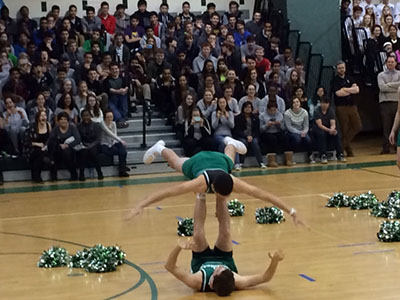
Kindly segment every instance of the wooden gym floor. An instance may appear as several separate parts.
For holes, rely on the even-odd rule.
[[[47,184],[39,187],[24,183],[8,183],[0,189],[0,299],[114,299],[165,300],[216,299],[216,294],[195,293],[167,273],[163,267],[169,251],[174,247],[178,238],[176,234],[177,218],[191,217],[193,213],[194,194],[166,200],[146,209],[143,215],[127,222],[122,219],[130,208],[146,195],[182,179],[178,173],[152,176],[132,177],[127,180],[109,179],[100,184],[96,180],[83,183],[70,183]],[[265,270],[269,263],[268,253],[280,248],[285,252],[285,259],[280,264],[274,278],[268,283],[247,291],[234,292],[230,299],[399,299],[400,243],[379,243],[376,235],[383,220],[369,216],[367,211],[353,211],[348,208],[338,209],[325,207],[326,199],[335,192],[342,191],[351,195],[371,191],[375,192],[380,200],[384,200],[390,191],[400,188],[399,171],[395,165],[395,155],[377,155],[379,148],[376,142],[367,139],[356,145],[356,157],[350,159],[346,165],[331,163],[326,166],[316,165],[299,165],[289,169],[281,168],[270,170],[247,169],[239,174],[245,180],[278,195],[296,209],[310,226],[310,230],[295,227],[290,218],[280,225],[257,225],[254,219],[254,212],[257,207],[265,206],[263,202],[245,196],[233,195],[246,205],[246,216],[232,218],[231,225],[235,260],[241,274],[251,274]],[[99,243],[106,245],[120,245],[127,254],[127,263],[114,272],[103,274],[89,274],[79,269],[43,269],[35,266],[42,251],[54,245],[62,246],[72,253],[86,246],[92,246]],[[214,199],[211,195],[206,202],[208,207],[206,230],[209,243],[213,244],[217,235],[217,224]],[[182,252],[178,262],[189,270],[190,252]]]

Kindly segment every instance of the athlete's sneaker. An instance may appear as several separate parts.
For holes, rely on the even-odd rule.
[[[150,148],[145,152],[143,159],[144,164],[151,164],[154,160],[155,158],[161,154],[162,149],[159,148],[163,148],[165,146],[165,142],[162,140],[160,140],[156,143]]]
[[[324,153],[322,156],[321,154],[321,164],[327,164],[328,162],[327,157]]]
[[[246,154],[247,150],[246,146],[243,143],[228,136],[227,135],[224,139],[225,146],[226,145],[233,145],[238,153],[243,155]]]
[[[234,170],[237,171],[242,171],[242,164],[235,164],[234,166]]]

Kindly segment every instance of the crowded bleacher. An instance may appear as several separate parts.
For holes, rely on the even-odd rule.
[[[167,3],[161,3],[158,12],[147,10],[147,1],[138,0],[136,12],[129,16],[123,3],[112,9],[106,1],[98,7],[86,6],[85,17],[79,18],[76,5],[71,5],[65,13],[56,5],[37,22],[30,17],[28,6],[22,6],[14,20],[5,4],[0,11],[0,88],[1,92],[0,117],[0,153],[3,158],[24,159],[30,164],[33,182],[42,183],[41,171],[49,168],[51,181],[57,180],[57,171],[63,167],[69,170],[71,180],[85,180],[85,168],[95,167],[99,181],[104,178],[99,153],[109,157],[118,156],[119,176],[128,177],[126,142],[118,135],[118,130],[129,127],[128,121],[139,105],[145,104],[158,112],[167,125],[172,125],[187,157],[204,150],[223,151],[224,136],[231,136],[245,143],[260,168],[278,167],[277,155],[283,154],[285,165],[294,165],[293,152],[305,152],[310,163],[328,163],[328,151],[334,150],[337,161],[346,162],[346,156],[354,156],[350,142],[361,129],[361,123],[353,97],[359,90],[358,85],[347,76],[346,63],[339,61],[337,65],[338,73],[332,82],[333,96],[327,94],[323,86],[306,93],[306,73],[302,59],[295,57],[291,47],[281,41],[273,24],[261,11],[254,10],[251,20],[244,20],[239,5],[236,1],[229,2],[229,7],[217,7],[209,2],[203,14],[193,15],[189,2],[182,2],[182,11],[171,14]],[[371,83],[377,74],[376,55],[390,47],[395,59],[400,59],[400,44],[396,22],[399,23],[400,3],[395,6],[385,1],[377,6],[367,1],[343,1],[341,13],[344,24],[349,16],[352,28],[364,28],[367,34],[366,69]],[[246,157],[237,155],[234,170],[241,171]],[[337,119],[345,130],[340,134]]]

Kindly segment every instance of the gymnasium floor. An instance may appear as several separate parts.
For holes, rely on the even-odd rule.
[[[59,183],[55,185],[32,186],[28,183],[9,183],[0,188],[0,264],[2,268],[0,275],[0,299],[124,299],[157,300],[217,299],[215,294],[195,293],[167,273],[163,267],[170,250],[176,245],[177,218],[191,217],[193,213],[194,194],[166,200],[146,209],[143,215],[130,221],[122,220],[127,211],[147,194],[184,179],[178,173],[152,176],[134,176],[127,180],[109,179],[100,184],[96,180],[83,183]],[[274,193],[293,206],[310,226],[310,230],[295,227],[290,218],[280,225],[257,225],[254,219],[254,210],[266,203],[245,196],[233,195],[246,205],[246,216],[232,218],[231,225],[235,261],[240,273],[244,275],[264,271],[269,264],[268,253],[280,248],[284,250],[285,258],[280,264],[274,278],[268,283],[247,291],[234,292],[230,299],[399,299],[400,287],[398,280],[400,267],[398,243],[382,243],[378,241],[376,235],[383,220],[369,216],[367,211],[353,211],[348,208],[338,209],[325,207],[326,199],[338,190],[352,195],[372,190],[382,202],[393,189],[400,189],[399,172],[395,164],[395,155],[377,155],[379,148],[364,140],[356,145],[356,157],[349,159],[348,164],[306,165],[262,171],[255,169],[247,169],[239,174],[246,181]],[[103,274],[89,274],[79,269],[44,269],[35,267],[41,252],[53,245],[59,245],[73,253],[85,246],[119,244],[127,254],[127,263],[114,272]],[[217,221],[215,217],[215,200],[209,196],[206,230],[209,241],[212,245],[217,235]],[[189,270],[190,252],[182,252],[177,262]]]

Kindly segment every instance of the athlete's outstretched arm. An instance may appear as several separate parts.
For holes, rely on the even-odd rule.
[[[171,186],[165,189],[156,192],[149,195],[143,200],[138,203],[137,206],[130,210],[130,211],[126,217],[127,221],[128,220],[138,215],[142,214],[144,208],[152,204],[167,198],[170,197],[192,192],[196,193],[205,192],[206,187],[204,177],[200,176],[190,181],[184,182],[180,184]]]
[[[199,272],[192,274],[188,272],[177,266],[177,259],[182,249],[189,250],[191,249],[190,242],[181,241],[171,252],[169,255],[165,265],[165,269],[189,287],[196,290],[200,290],[202,282],[202,274]]]
[[[257,285],[263,283],[270,281],[274,275],[276,271],[279,262],[283,260],[284,256],[282,250],[278,250],[273,256],[269,252],[269,256],[271,260],[270,264],[266,271],[263,273],[252,275],[246,276],[242,276],[234,273],[235,281],[235,285],[236,289],[244,289],[252,287]]]
[[[296,210],[290,207],[283,201],[276,196],[271,193],[267,192],[247,183],[246,182],[235,177],[232,177],[234,182],[233,189],[234,192],[246,194],[263,201],[271,203],[286,212],[293,217],[293,221],[294,221],[296,225],[306,225],[298,216]]]

